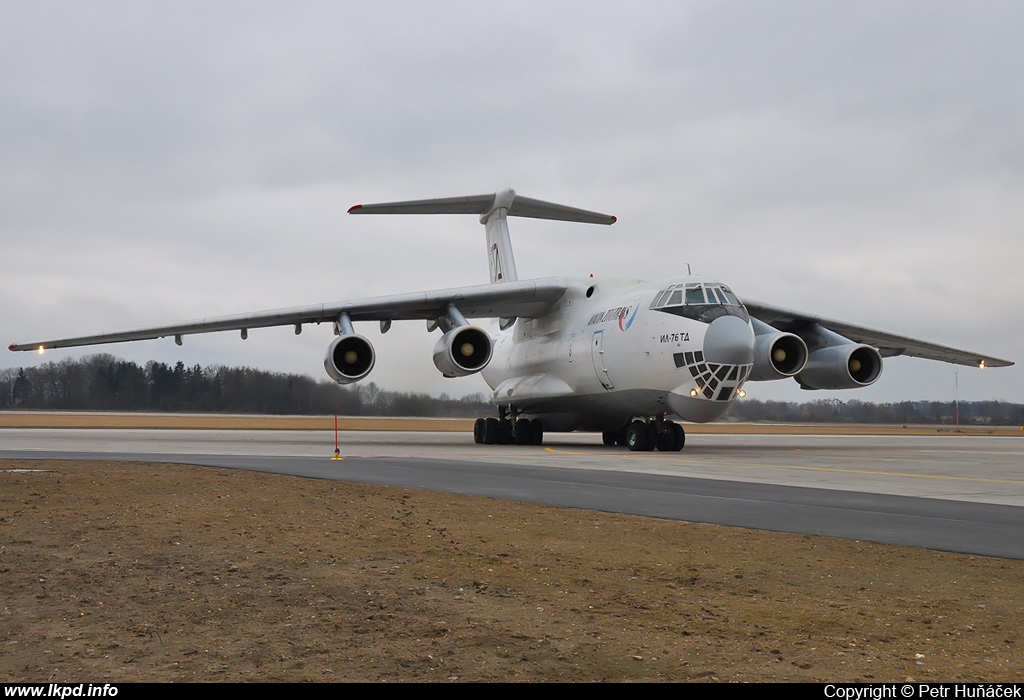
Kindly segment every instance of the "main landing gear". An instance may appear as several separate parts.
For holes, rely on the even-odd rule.
[[[474,442],[478,444],[492,444],[541,445],[543,441],[543,426],[539,420],[519,419],[510,419],[506,417],[499,418],[478,418],[474,425]]]
[[[681,451],[685,443],[685,432],[681,425],[660,417],[648,421],[636,420],[620,430],[603,432],[603,441],[606,446],[618,445],[623,446],[628,446],[631,451],[652,451],[656,449],[663,452],[672,451]]]

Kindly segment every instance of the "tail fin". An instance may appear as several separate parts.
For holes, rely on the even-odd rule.
[[[518,197],[513,189],[507,189],[497,193],[463,197],[397,202],[354,206],[349,209],[349,214],[470,214],[479,215],[481,223],[485,226],[491,282],[514,281],[518,279],[506,218],[512,216],[611,225],[617,220],[612,216],[523,197]]]

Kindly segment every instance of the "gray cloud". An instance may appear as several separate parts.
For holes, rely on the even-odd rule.
[[[859,3],[845,7],[815,3],[377,3],[37,3],[5,3],[0,35],[0,223],[4,246],[0,270],[8,342],[342,298],[482,282],[487,276],[481,230],[469,217],[348,219],[343,212],[356,202],[480,193],[511,185],[526,195],[615,213],[621,219],[612,229],[515,220],[513,234],[521,274],[603,275],[651,278],[679,273],[687,263],[730,284],[742,295],[1020,360],[1024,201],[1022,85],[1024,51],[1014,33],[1024,11],[1012,3]],[[106,348],[135,358],[248,364],[318,375],[327,329],[295,335],[284,329],[254,333],[245,344],[231,335]],[[385,386],[457,393],[482,390],[482,381],[442,381],[428,359],[433,341],[418,324],[402,324],[377,343],[381,358],[372,378]],[[950,398],[954,368],[900,359],[868,391],[836,393],[843,399]],[[978,373],[961,369],[961,397],[1020,399],[1024,376],[1016,369]],[[799,399],[824,397],[786,382],[754,386],[751,395]],[[3,367],[42,361],[36,356],[7,354]]]

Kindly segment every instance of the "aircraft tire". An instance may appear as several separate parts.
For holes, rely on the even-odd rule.
[[[618,440],[617,433],[619,431],[606,431],[601,434],[604,446],[615,446]]]
[[[495,418],[486,418],[483,433],[483,440],[484,444],[492,445],[497,443],[499,430],[499,421]]]
[[[673,443],[672,448],[673,451],[681,451],[685,444],[685,432],[682,426],[676,423],[672,423]]]
[[[664,452],[673,451],[674,447],[675,437],[674,431],[671,429],[673,424],[666,424],[663,430],[656,430],[655,435],[655,445],[658,451]]]
[[[506,445],[513,444],[514,440],[514,427],[511,421],[506,419],[498,421],[497,444]]]
[[[544,431],[543,426],[540,420],[535,419],[535,420],[530,421],[530,445],[540,445],[543,443]]]
[[[532,427],[532,421],[525,419],[518,419],[514,425],[514,441],[516,445],[525,445],[530,444]]]
[[[643,451],[654,451],[657,445],[657,440],[658,432],[656,424],[652,422],[645,424],[647,431],[647,440]]]
[[[641,421],[634,421],[628,427],[626,431],[626,441],[627,445],[631,451],[646,451],[649,440],[647,425]]]
[[[474,442],[477,444],[484,444],[484,434],[486,422],[485,418],[477,418],[474,424]]]

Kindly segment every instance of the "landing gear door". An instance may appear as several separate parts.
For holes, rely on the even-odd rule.
[[[591,344],[593,365],[597,377],[604,388],[608,390],[614,389],[605,361],[604,342],[604,331],[596,331],[593,335]]]

